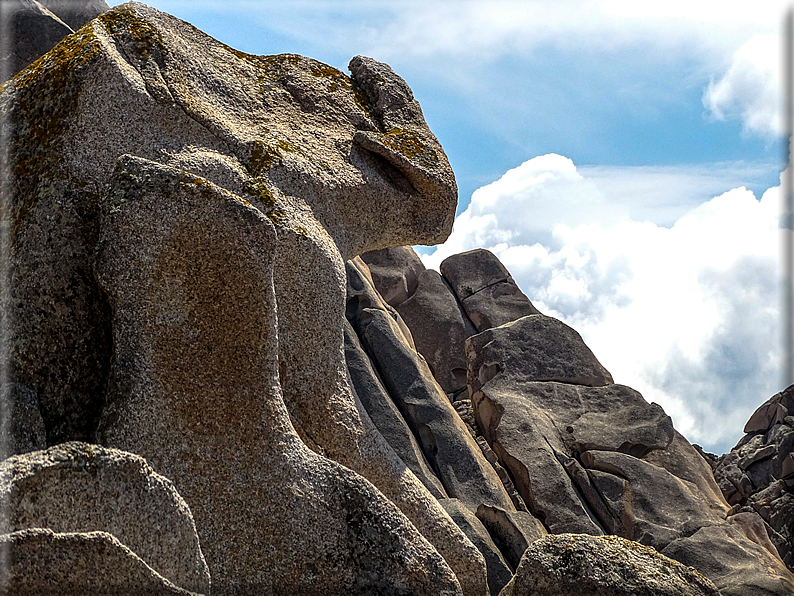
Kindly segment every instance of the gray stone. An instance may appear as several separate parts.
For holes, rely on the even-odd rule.
[[[386,386],[418,440],[449,496],[458,499],[473,512],[481,503],[512,509],[512,504],[496,473],[484,456],[444,393],[435,381],[422,357],[399,340],[399,331],[394,322],[384,311],[366,308],[361,320],[362,342],[376,363]]]
[[[345,351],[347,367],[351,380],[351,385],[367,413],[379,431],[400,458],[436,499],[446,499],[447,495],[441,483],[429,466],[421,449],[408,426],[372,366],[370,359],[363,350],[355,333],[349,323],[345,327]]]
[[[366,252],[361,255],[361,259],[367,264],[372,275],[373,283],[386,302],[395,308],[413,295],[417,288],[419,281],[419,277],[425,269],[420,258],[410,246],[401,246]]]
[[[694,567],[714,583],[722,596],[789,596],[794,590],[794,578],[779,559],[771,554],[763,547],[749,540],[738,525],[730,524],[723,524],[703,527],[689,537],[682,537],[672,542],[661,553],[688,566]]]
[[[480,520],[501,550],[512,569],[517,569],[522,556],[529,544],[549,534],[541,523],[529,513],[521,511],[506,511],[497,507],[493,507],[486,505],[480,505],[476,512],[476,517]]]
[[[508,323],[527,315],[540,313],[518,287],[507,270],[494,254],[484,249],[477,249],[451,256],[444,260],[440,266],[441,273],[451,286],[477,330],[482,331]]]
[[[25,67],[53,48],[59,41],[75,31],[37,0],[11,0],[3,2],[0,8],[3,21],[3,39],[0,43],[0,84],[4,83]]]
[[[56,533],[48,529],[34,528],[0,535],[0,550],[4,555],[4,565],[0,567],[0,592],[17,596],[123,596],[143,594],[154,596],[189,596],[197,593],[180,588],[159,574],[111,534],[99,531],[75,533]]]
[[[616,507],[615,517],[623,517],[626,511],[630,514],[624,537],[661,550],[669,543],[681,536],[690,534],[701,527],[722,522],[722,512],[713,510],[700,497],[699,493],[666,470],[626,454],[614,452],[592,450],[582,454],[581,459],[585,469],[595,471],[589,476],[601,494],[607,496]]]
[[[751,416],[744,428],[745,433],[765,432],[776,424],[782,423],[787,415],[794,413],[794,385],[773,396],[758,408]]]
[[[346,305],[345,314],[347,319],[356,331],[360,333],[359,319],[364,309],[375,308],[387,312],[397,324],[400,330],[402,339],[415,350],[415,345],[411,331],[396,309],[386,302],[374,286],[368,265],[358,256],[346,262],[345,266],[347,283],[346,290]]]
[[[110,9],[110,8],[104,0],[39,0],[40,3],[56,15],[71,28],[76,31],[91,20],[97,17]]]
[[[73,442],[10,458],[0,464],[0,534],[7,534],[31,528],[47,528],[59,534],[100,531],[110,534],[160,575],[179,587],[196,592],[208,593],[210,589],[210,575],[200,547],[195,525],[190,510],[171,482],[153,471],[143,458],[133,454],[84,443]]]
[[[514,578],[499,596],[716,596],[720,594],[714,584],[693,569],[661,555],[653,549],[615,536],[594,537],[586,535],[564,534],[542,538],[530,545],[523,557]]]
[[[400,512],[369,483],[349,469],[310,452],[293,431],[278,387],[278,350],[272,270],[276,241],[272,222],[248,202],[194,175],[133,157],[121,158],[104,201],[96,273],[112,304],[115,356],[108,391],[108,402],[99,433],[104,443],[139,454],[169,477],[190,506],[213,581],[213,594],[229,594],[255,590],[291,593],[370,593],[387,587],[395,593],[456,594],[460,589],[449,567]]]
[[[504,586],[509,582],[513,575],[512,569],[508,565],[499,549],[492,539],[489,531],[477,517],[457,499],[441,499],[440,503],[445,510],[483,555],[486,561],[488,576],[488,586],[492,596],[498,595]]]
[[[65,37],[73,33],[90,21],[109,9],[108,5],[102,0],[5,0],[2,4],[3,38],[0,42],[0,85],[49,51]]]
[[[478,333],[445,281],[436,271],[426,270],[421,273],[415,293],[399,305],[398,311],[410,329],[415,339],[417,351],[423,355],[440,386],[448,393],[455,393],[466,387],[466,362],[464,342],[469,337]]]
[[[790,570],[794,569],[794,483],[786,482],[794,472],[794,420],[788,413],[794,410],[794,385],[770,398],[755,411],[745,427],[746,434],[730,452],[720,457],[714,467],[714,475],[717,483],[728,502],[736,508],[758,516],[760,522],[765,523],[767,532],[779,555]]]
[[[600,363],[576,331],[553,317],[538,314],[526,316],[497,328],[489,329],[471,339],[471,350],[482,353],[476,361],[469,360],[469,367],[478,364],[476,374],[480,383],[484,384],[493,375],[500,370],[508,370],[511,378],[518,382],[541,381],[557,381],[563,383],[592,386],[605,386],[613,383],[611,375]]]

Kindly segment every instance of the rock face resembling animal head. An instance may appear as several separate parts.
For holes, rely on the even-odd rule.
[[[8,137],[3,146],[8,167],[2,181],[2,216],[10,232],[8,265],[4,273],[11,282],[5,308],[8,319],[11,379],[25,395],[36,394],[50,445],[70,439],[91,440],[102,404],[112,348],[111,301],[98,289],[93,273],[100,207],[113,168],[122,155],[133,155],[200,176],[252,203],[274,223],[278,234],[320,239],[344,260],[364,251],[399,244],[429,244],[441,241],[450,233],[457,197],[455,179],[440,144],[428,128],[408,85],[386,65],[360,56],[350,62],[351,77],[330,66],[297,55],[253,56],[231,49],[184,22],[133,1],[107,12],[75,33],[0,88],[0,108]]]

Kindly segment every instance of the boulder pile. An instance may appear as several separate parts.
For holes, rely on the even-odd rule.
[[[748,437],[720,461],[702,453],[677,432],[661,407],[615,381],[575,330],[535,308],[492,252],[477,250],[449,257],[438,272],[426,270],[409,245],[439,243],[450,233],[458,194],[452,169],[409,87],[388,65],[360,56],[350,61],[350,74],[296,54],[252,56],[230,48],[173,17],[133,1],[106,12],[97,4],[81,23],[32,0],[25,7],[60,15],[69,35],[24,63],[1,88],[2,343],[0,501],[0,592],[12,594],[425,594],[429,595],[598,594],[783,595],[794,591],[791,563],[792,388],[770,400],[747,424]]]

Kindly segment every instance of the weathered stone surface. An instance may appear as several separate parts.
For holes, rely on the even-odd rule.
[[[144,594],[155,596],[189,596],[197,593],[180,588],[159,574],[111,534],[99,531],[76,533],[56,533],[49,529],[35,528],[0,535],[0,550],[4,555],[4,565],[0,566],[0,592],[20,596],[122,596]]]
[[[348,322],[345,328],[345,351],[347,367],[355,393],[378,430],[401,459],[436,499],[446,499],[447,495],[441,483],[432,470],[411,431],[374,370],[371,361],[363,350],[355,332]]]
[[[512,578],[513,573],[491,536],[489,531],[477,517],[457,499],[441,499],[440,503],[445,510],[483,555],[486,561],[488,577],[488,586],[492,596],[498,595],[502,589]]]
[[[369,268],[359,256],[346,262],[345,266],[347,283],[345,316],[349,322],[358,333],[360,328],[359,320],[364,309],[375,308],[387,312],[395,321],[401,332],[401,340],[415,349],[412,333],[407,325],[394,307],[388,304],[379,293],[373,283]]]
[[[444,260],[440,266],[441,273],[451,286],[477,330],[482,331],[514,321],[527,315],[540,313],[518,287],[507,270],[493,253],[484,249],[477,249],[451,256]]]
[[[425,358],[435,378],[446,393],[455,393],[466,387],[466,362],[464,342],[469,337],[478,333],[445,281],[436,271],[426,270],[421,273],[415,293],[399,305],[398,311],[414,336],[417,350]]]
[[[596,473],[590,473],[590,478],[601,494],[608,498],[615,511],[615,517],[623,517],[625,512],[630,512],[630,518],[625,528],[625,537],[660,550],[680,536],[689,535],[701,527],[718,523],[722,520],[721,512],[711,509],[696,491],[666,470],[643,461],[633,456],[615,452],[591,450],[581,454],[581,460],[585,468]]]
[[[642,457],[643,461],[664,469],[681,480],[686,484],[695,487],[700,501],[719,515],[724,517],[729,512],[729,506],[722,494],[714,478],[709,464],[700,454],[679,432],[675,431],[672,441],[663,449],[651,450]]]
[[[20,383],[6,383],[0,387],[0,443],[0,461],[14,454],[21,454],[46,448],[46,431],[40,411],[38,399],[35,391]]]
[[[513,569],[518,567],[521,557],[529,544],[549,534],[541,523],[529,513],[521,511],[506,511],[497,507],[493,507],[486,505],[480,505],[475,514],[488,531]]]
[[[361,255],[361,259],[367,264],[372,275],[372,279],[377,290],[386,302],[396,308],[415,293],[419,282],[419,278],[425,268],[420,258],[410,246],[401,246],[366,252]]]
[[[600,363],[576,331],[553,317],[538,314],[527,316],[493,329],[488,329],[472,340],[472,349],[482,352],[476,363],[471,360],[469,365],[479,364],[477,373],[480,383],[488,382],[490,376],[501,370],[509,370],[510,377],[518,382],[541,381],[553,381],[590,386],[605,386],[613,383],[611,375]]]
[[[0,535],[32,528],[47,528],[59,534],[100,531],[110,534],[160,575],[179,587],[196,592],[208,593],[210,588],[210,574],[200,548],[193,517],[187,505],[169,480],[155,473],[141,456],[84,443],[73,442],[10,458],[0,464]]]
[[[99,433],[104,443],[140,454],[170,478],[192,509],[203,550],[212,574],[215,595],[255,590],[294,593],[370,593],[387,587],[396,593],[458,593],[459,587],[449,567],[400,512],[361,476],[309,451],[292,430],[278,387],[278,351],[272,269],[276,243],[274,227],[253,205],[201,178],[134,157],[120,159],[103,206],[96,274],[112,305],[115,357],[108,391],[109,403]]]
[[[55,46],[64,37],[75,31],[42,4],[34,0],[9,0],[1,4],[3,24],[3,38],[0,42],[0,85]]]
[[[782,562],[763,547],[749,540],[739,526],[734,524],[721,524],[701,528],[691,536],[679,538],[668,545],[661,553],[684,564],[695,568],[715,583],[722,596],[781,596],[790,595],[794,590],[794,578]]]
[[[514,577],[499,596],[716,596],[720,594],[714,584],[693,569],[661,555],[653,549],[615,536],[594,537],[586,535],[564,534],[542,538],[530,545],[523,557]]]
[[[586,428],[586,419],[597,419],[600,425],[612,411],[615,424],[607,436],[610,449],[639,453],[662,446],[672,438],[672,428],[667,417],[645,416],[645,423],[636,425],[632,417],[637,412],[649,411],[655,413],[658,407],[646,403],[640,394],[620,384],[594,388],[558,383],[513,382],[506,370],[481,386],[478,378],[472,377],[473,401],[476,416],[486,438],[502,463],[511,473],[519,492],[530,512],[542,520],[552,533],[574,532],[600,534],[603,530],[602,523],[594,519],[581,499],[564,467],[570,458],[583,449],[582,436],[591,437],[592,433],[576,435],[576,430]],[[480,336],[470,339],[470,348]],[[481,369],[477,365],[469,371]]]
[[[785,417],[794,413],[794,386],[793,386],[773,396],[758,408],[749,419],[744,428],[744,433],[749,433],[764,432],[776,425],[784,422]]]
[[[383,311],[367,308],[361,318],[362,341],[376,363],[386,386],[418,440],[449,496],[458,499],[473,512],[480,504],[485,503],[512,510],[512,504],[493,468],[489,464],[444,393],[435,381],[422,357],[399,340],[399,332],[393,320]]]

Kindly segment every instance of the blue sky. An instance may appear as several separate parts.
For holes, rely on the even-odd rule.
[[[427,266],[436,266],[448,254],[481,246],[495,251],[539,309],[574,326],[616,379],[662,405],[688,439],[721,454],[741,437],[743,424],[756,407],[784,386],[781,374],[779,233],[776,222],[783,157],[779,99],[779,36],[785,4],[781,2],[726,3],[701,1],[646,3],[619,0],[538,2],[530,0],[463,1],[361,0],[270,2],[156,0],[149,4],[185,20],[234,48],[256,54],[299,53],[345,70],[351,57],[362,53],[387,63],[410,84],[456,173],[460,191],[456,228],[444,246],[421,250]]]

